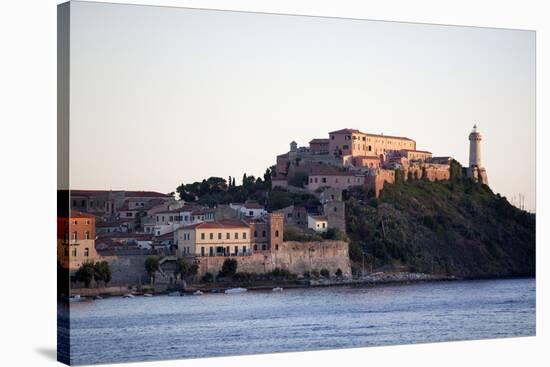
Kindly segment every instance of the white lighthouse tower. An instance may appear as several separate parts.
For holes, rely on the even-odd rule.
[[[480,150],[481,140],[481,134],[477,130],[477,125],[474,125],[472,131],[469,135],[470,146],[469,161],[469,167],[471,168],[475,166],[480,167],[481,165],[481,154]]]
[[[485,168],[482,167],[481,160],[481,142],[482,138],[480,134],[477,129],[477,125],[474,125],[472,131],[469,135],[470,147],[469,154],[469,158],[468,177],[470,177],[477,181],[481,180],[481,183],[488,184],[487,174]]]

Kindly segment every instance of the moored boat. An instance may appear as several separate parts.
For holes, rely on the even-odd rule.
[[[225,290],[226,295],[227,294],[242,293],[247,291],[247,289],[246,288],[242,288],[238,287],[236,288],[232,288]]]

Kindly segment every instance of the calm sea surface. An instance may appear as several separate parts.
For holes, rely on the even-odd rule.
[[[85,364],[246,354],[401,344],[535,335],[535,279],[512,279],[505,280],[461,281],[367,287],[339,287],[285,290],[280,293],[257,291],[238,294],[207,294],[203,296],[114,298],[71,304],[71,363]]]

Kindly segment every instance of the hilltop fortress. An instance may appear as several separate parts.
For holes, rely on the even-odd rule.
[[[454,159],[449,156],[434,157],[431,152],[417,149],[416,141],[406,137],[372,134],[353,129],[347,128],[330,132],[328,138],[316,138],[310,141],[308,147],[299,147],[295,141],[290,143],[290,151],[276,157],[275,176],[272,180],[272,186],[287,188],[295,182],[297,177],[308,177],[304,187],[313,192],[322,192],[326,188],[346,189],[352,186],[366,186],[378,197],[385,183],[394,183],[396,172],[402,171],[405,180],[418,179],[422,178],[431,181],[448,180],[451,175],[451,163]],[[465,176],[488,185],[487,174],[481,163],[481,136],[475,125],[469,136],[470,146],[469,166],[465,170]]]

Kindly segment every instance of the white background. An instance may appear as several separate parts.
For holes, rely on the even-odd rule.
[[[0,316],[0,363],[6,366],[55,364],[56,332],[55,269],[56,164],[56,1],[46,0],[0,2],[0,183],[1,187],[0,228],[1,311]],[[510,28],[537,30],[537,321],[537,337],[501,340],[446,343],[330,351],[144,363],[143,365],[188,366],[279,366],[283,365],[334,366],[349,364],[374,366],[404,364],[408,366],[536,366],[548,364],[550,339],[548,335],[550,326],[542,310],[549,305],[547,292],[548,272],[543,265],[547,263],[548,219],[546,212],[548,197],[542,189],[548,175],[545,171],[544,157],[548,155],[547,111],[549,79],[544,65],[548,63],[549,13],[542,1],[437,1],[417,0],[387,1],[374,3],[363,1],[307,1],[303,0],[241,1],[142,1],[137,3],[328,16]]]

